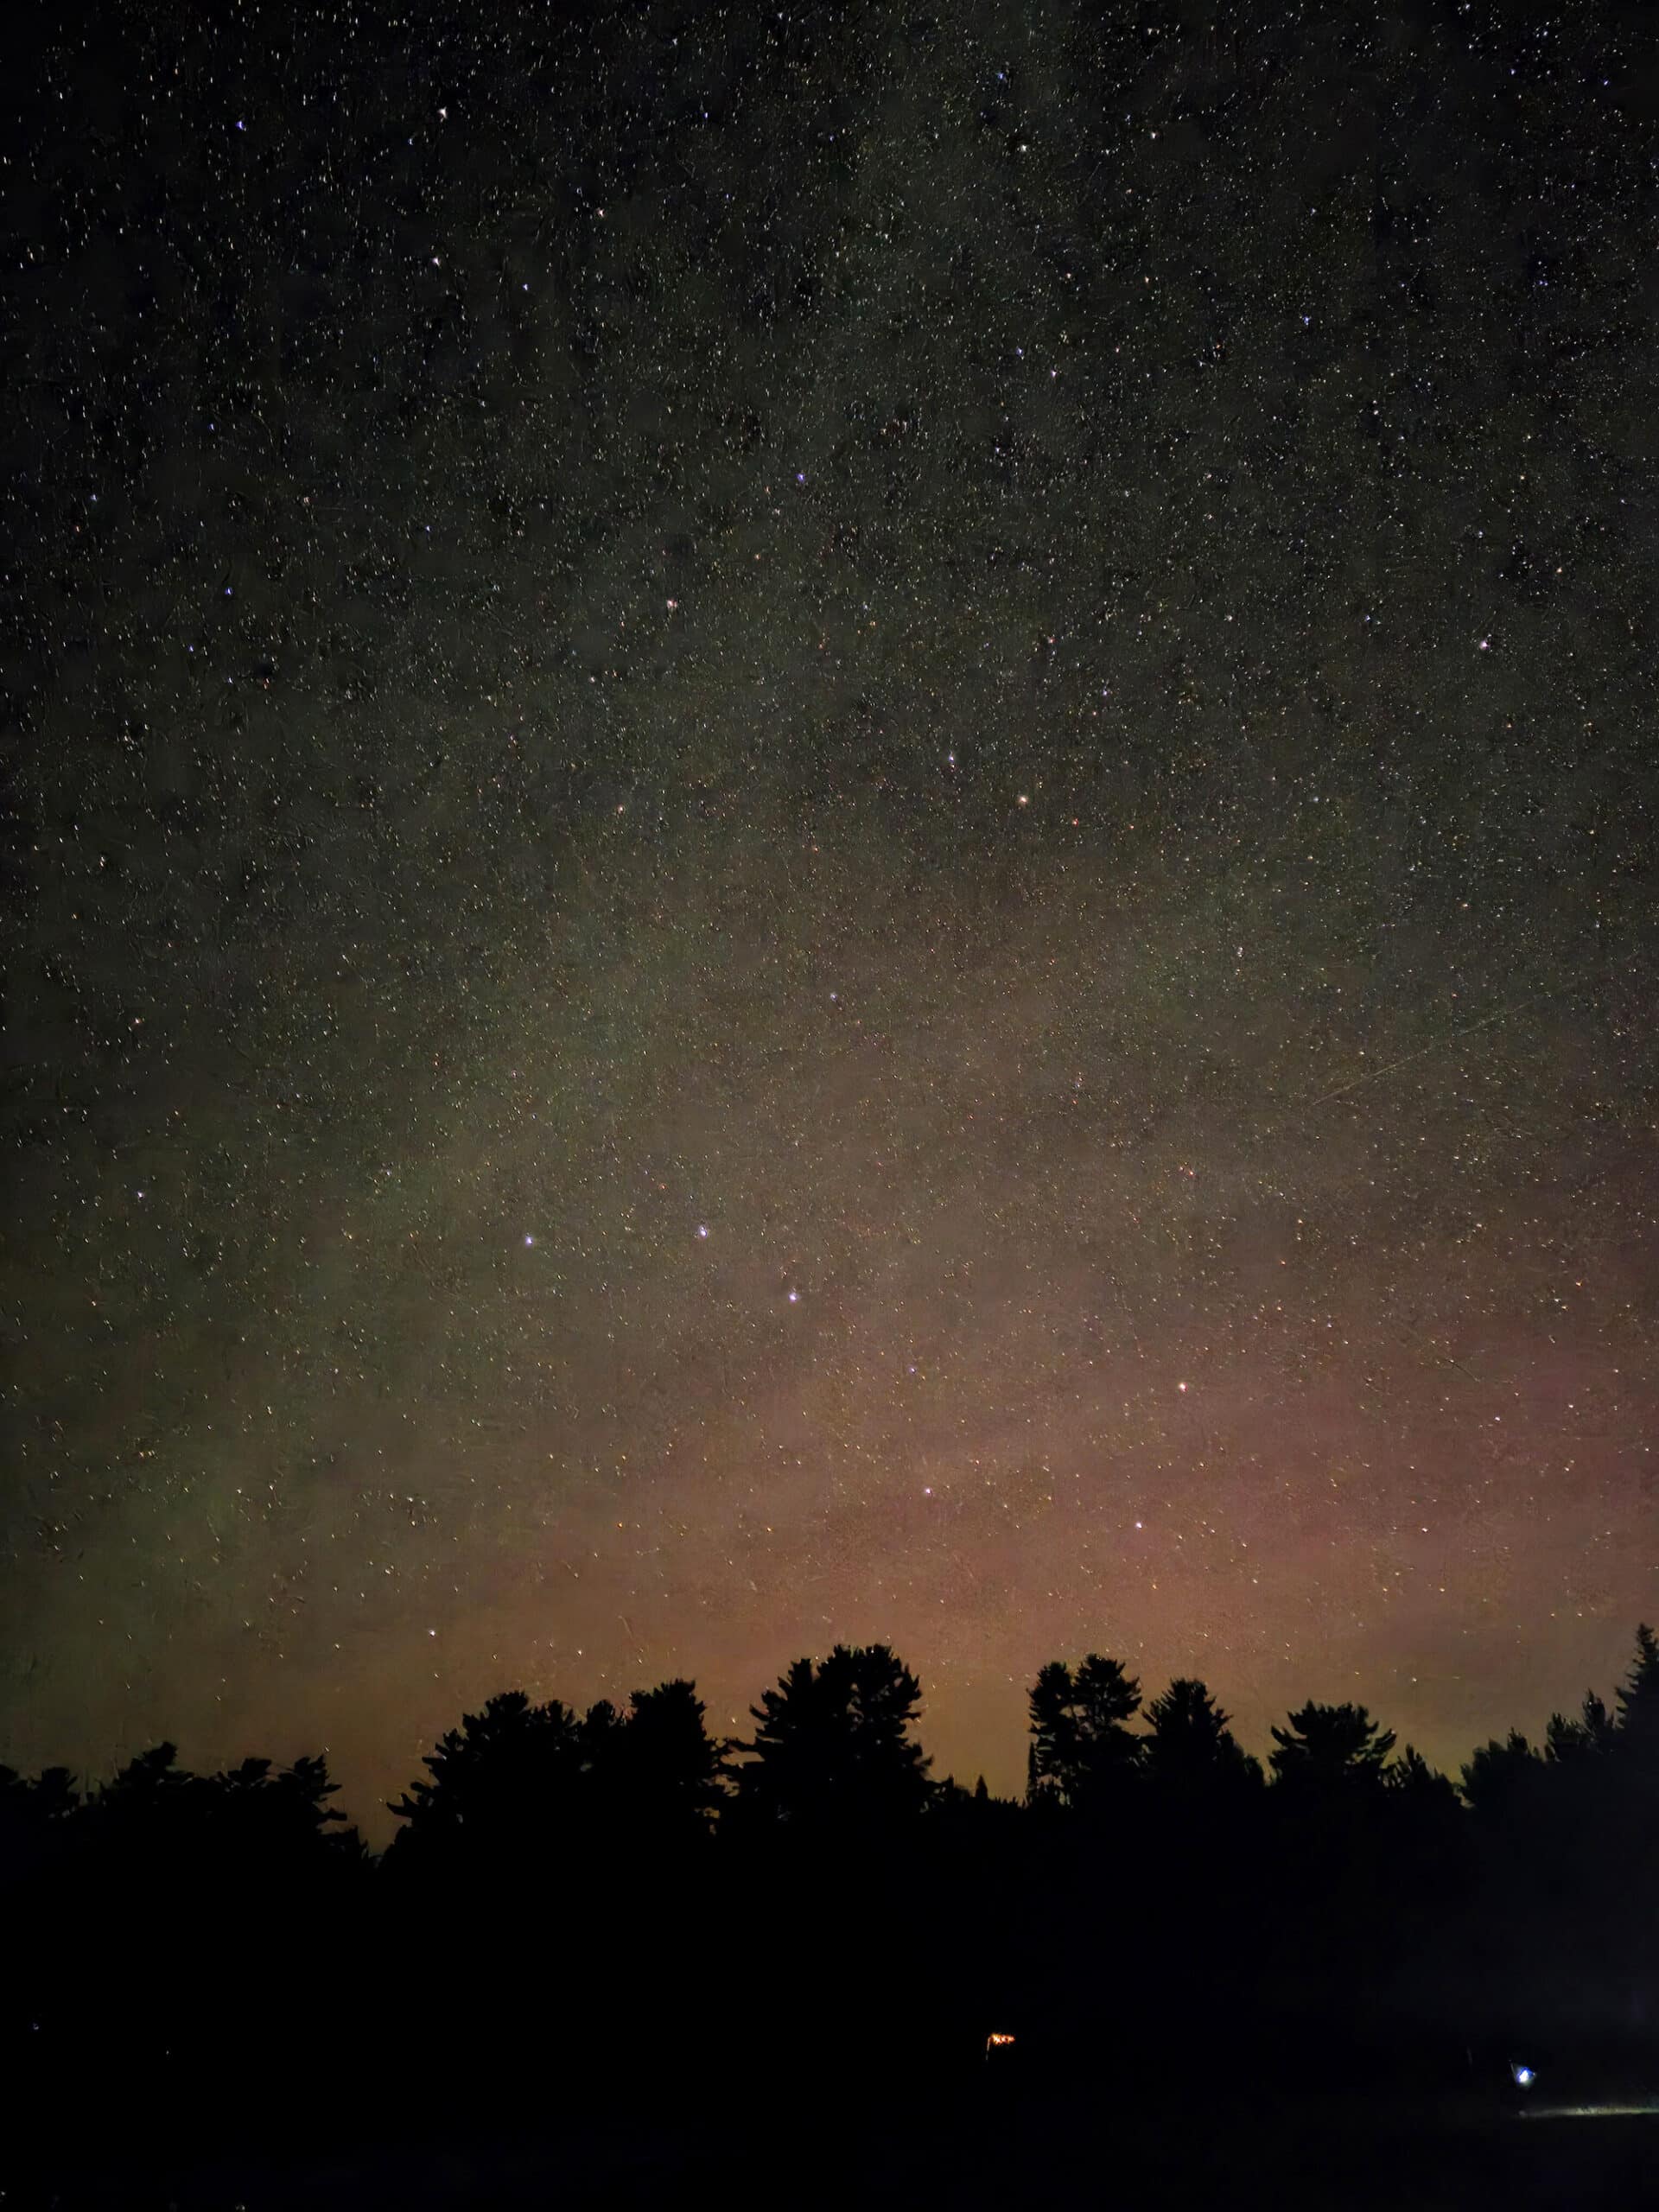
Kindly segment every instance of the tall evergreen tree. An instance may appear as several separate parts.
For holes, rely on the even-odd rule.
[[[558,1700],[534,1707],[522,1690],[491,1697],[480,1713],[464,1715],[460,1728],[448,1730],[423,1761],[430,1779],[416,1781],[390,1808],[406,1824],[391,1846],[404,1861],[435,1855],[451,1859],[462,1852],[471,1863],[478,1854],[524,1853],[533,1842],[543,1847],[561,1815],[569,1814],[583,1766],[586,1746],[581,1723]]]
[[[1141,1707],[1140,1686],[1119,1661],[1091,1653],[1074,1669],[1061,1661],[1043,1665],[1028,1696],[1032,1738],[1028,1762],[1029,1793],[1035,1802],[1050,1795],[1073,1809],[1092,1808],[1107,1801],[1140,1762],[1142,1741],[1127,1726]]]
[[[614,1802],[639,1844],[669,1845],[707,1835],[711,1820],[726,1798],[724,1759],[721,1747],[707,1732],[705,1708],[690,1681],[677,1679],[631,1694],[627,1716],[612,1732],[607,1744],[610,1784]]]
[[[1659,1639],[1651,1627],[1643,1623],[1637,1627],[1636,1655],[1629,1675],[1615,1694],[1615,1724],[1621,1749],[1638,1755],[1643,1762],[1659,1766]]]
[[[751,1712],[757,1726],[753,1739],[734,1747],[748,1755],[733,1775],[737,1804],[745,1816],[797,1827],[902,1818],[920,1811],[929,1798],[928,1760],[911,1734],[920,1698],[919,1683],[888,1646],[836,1647],[821,1664],[798,1658]]]
[[[1242,1783],[1260,1783],[1260,1764],[1243,1749],[1230,1732],[1228,1719],[1201,1680],[1178,1678],[1145,1708],[1148,1726],[1142,1755],[1148,1774],[1162,1785],[1189,1789],[1222,1782]]]

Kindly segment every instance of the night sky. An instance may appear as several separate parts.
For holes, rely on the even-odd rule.
[[[6,1450],[0,1505],[0,1758],[92,1771],[165,1735],[193,1764],[322,1748],[365,1821],[461,1711],[512,1685],[579,1703],[690,1674],[722,1731],[798,1652],[890,1639],[922,1677],[936,1770],[1017,1787],[1035,1669],[1092,1649],[1209,1680],[1250,1743],[1303,1697],[1359,1698],[1441,1763],[1612,1681],[1659,1597],[1655,837],[1659,40],[1640,5],[816,7],[190,8],[168,2],[12,29],[5,70],[3,659],[9,727]]]

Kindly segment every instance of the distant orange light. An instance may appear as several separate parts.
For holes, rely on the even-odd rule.
[[[987,2037],[987,2050],[1009,2046],[1014,2044],[1015,2037],[1012,2033],[993,2032]]]

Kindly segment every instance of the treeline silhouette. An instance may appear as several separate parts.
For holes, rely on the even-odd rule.
[[[10,1955],[1,1999],[15,2110],[41,2157],[77,2141],[94,2106],[104,2126],[226,2141],[250,2129],[321,2140],[441,2124],[485,2131],[601,2107],[703,2126],[745,2102],[912,2101],[955,2075],[993,2094],[1208,2096],[1248,2085],[1382,2094],[1497,2085],[1522,2061],[1544,2078],[1653,2076],[1659,1943],[1659,1643],[1645,1624],[1615,1700],[1550,1718],[1541,1745],[1516,1732],[1477,1750],[1454,1784],[1357,1705],[1307,1702],[1274,1730],[1266,1766],[1244,1751],[1205,1683],[1181,1678],[1150,1700],[1117,1659],[1044,1665],[1031,1688],[1027,1786],[1020,1801],[935,1777],[916,1735],[921,1685],[891,1649],[877,1644],[798,1660],[760,1699],[743,1740],[718,1739],[690,1681],[675,1681],[583,1712],[508,1691],[444,1734],[394,1806],[399,1830],[378,1856],[328,1803],[337,1790],[321,1757],[194,1775],[164,1744],[86,1790],[60,1767],[28,1778],[0,1767],[0,1869]]]

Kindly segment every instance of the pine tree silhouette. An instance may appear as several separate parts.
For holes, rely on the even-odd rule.
[[[631,1849],[659,1851],[707,1840],[714,1817],[726,1801],[725,1763],[721,1746],[708,1734],[704,1707],[690,1680],[677,1679],[631,1694],[626,1717],[613,1720],[589,1747],[595,1778],[603,1789],[609,1832],[627,1837]]]
[[[1148,1776],[1161,1786],[1189,1789],[1225,1782],[1238,1784],[1259,1783],[1262,1777],[1259,1763],[1240,1746],[1230,1730],[1229,1720],[1201,1680],[1178,1678],[1145,1708],[1148,1726],[1142,1757]]]
[[[1413,1745],[1407,1743],[1397,1758],[1382,1770],[1382,1780],[1394,1800],[1427,1813],[1433,1811],[1456,1813],[1459,1806],[1457,1788],[1450,1778],[1433,1767]]]
[[[1621,1750],[1638,1757],[1643,1762],[1659,1768],[1659,1639],[1651,1627],[1643,1623],[1637,1629],[1637,1649],[1630,1672],[1615,1694],[1615,1725]]]
[[[1140,1686],[1118,1661],[1090,1653],[1074,1670],[1064,1662],[1052,1662],[1041,1668],[1028,1697],[1032,1739],[1028,1757],[1028,1796],[1036,1803],[1047,1795],[1072,1809],[1091,1809],[1109,1802],[1139,1764],[1142,1742],[1127,1726],[1141,1707]]]
[[[1559,1713],[1551,1713],[1546,1727],[1545,1757],[1551,1764],[1570,1764],[1605,1751],[1611,1744],[1615,1730],[1604,1701],[1592,1691],[1586,1694],[1579,1718],[1570,1718]]]
[[[1275,1747],[1268,1760],[1278,1784],[1300,1790],[1328,1792],[1381,1785],[1384,1765],[1395,1743],[1395,1735],[1373,1720],[1363,1705],[1329,1705],[1311,1701],[1289,1715],[1287,1727],[1270,1729]]]
[[[1524,1734],[1512,1729],[1503,1742],[1494,1738],[1475,1751],[1461,1770],[1462,1793],[1471,1807],[1485,1820],[1505,1820],[1528,1803],[1544,1760]]]
[[[400,1871],[423,1860],[429,1866],[480,1869],[489,1861],[523,1863],[537,1850],[544,1852],[563,1816],[569,1816],[584,1762],[584,1737],[575,1714],[556,1699],[535,1707],[524,1691],[510,1691],[491,1697],[480,1713],[464,1715],[460,1728],[448,1730],[423,1761],[430,1779],[416,1781],[389,1808],[406,1824],[393,1840],[392,1855]]]
[[[805,1657],[797,1660],[750,1712],[757,1725],[752,1741],[734,1746],[748,1756],[734,1775],[736,1806],[750,1819],[800,1827],[908,1817],[922,1810],[930,1797],[929,1761],[911,1735],[921,1693],[916,1679],[887,1645],[850,1648],[837,1645],[820,1666]]]
[[[0,1897],[14,1888],[20,1891],[60,1858],[82,1801],[70,1770],[60,1766],[49,1767],[30,1780],[9,1766],[0,1765]]]

